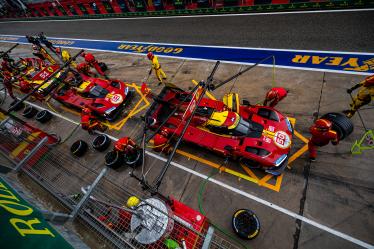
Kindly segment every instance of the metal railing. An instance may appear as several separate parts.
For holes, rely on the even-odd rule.
[[[85,165],[64,150],[64,146],[52,146],[47,143],[45,138],[40,139],[22,129],[22,124],[8,117],[0,125],[0,152],[15,162],[14,171],[19,170],[26,174],[47,191],[67,210],[70,221],[77,222],[85,227],[85,232],[93,233],[96,239],[106,243],[109,248],[170,248],[177,245],[181,248],[204,248],[239,248],[214,230],[207,223],[197,231],[193,224],[175,215],[162,201],[153,199],[128,185],[117,184],[114,178],[107,175],[107,168],[103,167],[96,170]],[[137,196],[142,202],[132,210],[124,205],[130,196]],[[19,145],[23,148],[29,148],[25,156],[10,156],[19,149]],[[147,239],[154,242],[148,244],[144,243]]]

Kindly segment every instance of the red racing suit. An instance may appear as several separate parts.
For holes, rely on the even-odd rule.
[[[127,137],[122,137],[124,138],[121,138],[116,142],[114,146],[115,150],[122,152],[127,155],[135,154],[136,152],[136,144],[131,138]]]
[[[82,129],[86,130],[90,133],[96,130],[104,131],[105,129],[105,128],[93,115],[89,114],[82,113],[81,116],[81,123]]]
[[[92,67],[95,68],[98,73],[103,76],[106,76],[104,72],[102,70],[98,62],[95,58],[91,53],[85,53],[84,56],[85,61]]]
[[[268,101],[270,107],[275,107],[280,101],[286,97],[288,93],[286,89],[279,87],[275,87],[268,91],[265,98],[264,105],[267,105]]]
[[[13,99],[15,99],[15,97],[13,93],[13,86],[11,82],[12,79],[11,74],[9,71],[5,71],[1,72],[3,73],[3,83],[8,92],[10,97]]]
[[[309,154],[310,153],[309,157],[315,159],[317,155],[317,147],[321,147],[327,145],[331,141],[333,145],[337,145],[339,141],[337,133],[331,129],[327,131],[322,131],[319,129],[314,125],[310,127],[310,132],[312,135],[312,137],[308,143]]]

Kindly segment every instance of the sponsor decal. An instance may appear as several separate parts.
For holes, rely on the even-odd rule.
[[[277,131],[274,136],[273,139],[274,143],[279,147],[283,149],[286,149],[291,146],[291,141],[289,135],[283,131]]]
[[[115,104],[119,104],[123,102],[123,97],[119,94],[114,94],[110,99],[111,103]]]

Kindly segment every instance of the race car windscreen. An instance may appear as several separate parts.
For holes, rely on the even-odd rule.
[[[240,117],[240,119],[237,126],[233,129],[234,133],[234,135],[239,136],[244,136],[256,138],[261,137],[263,126],[259,124],[252,121],[249,122]]]
[[[240,119],[237,126],[234,128],[235,134],[236,135],[240,136],[244,136],[248,134],[250,126],[250,124],[242,118],[240,118]]]
[[[97,85],[92,88],[91,89],[89,93],[89,97],[94,98],[104,98],[109,92],[109,91],[105,89],[98,85]]]

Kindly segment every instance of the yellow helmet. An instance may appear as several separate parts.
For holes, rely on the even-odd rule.
[[[140,199],[135,196],[132,196],[128,198],[127,203],[126,202],[127,207],[132,208],[138,206],[140,202]]]

